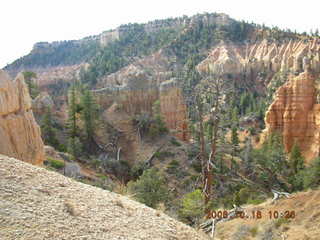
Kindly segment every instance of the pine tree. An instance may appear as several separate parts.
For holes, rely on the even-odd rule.
[[[81,114],[82,119],[84,122],[84,128],[86,140],[89,145],[93,142],[94,130],[95,130],[97,115],[97,105],[94,100],[94,99],[90,90],[84,90],[84,92],[81,98],[82,111]]]
[[[234,107],[232,111],[232,124],[234,125],[238,125],[239,121],[239,119],[238,115],[239,111],[237,107]]]
[[[298,142],[295,142],[291,149],[289,160],[290,160],[291,168],[294,174],[297,174],[299,171],[304,169],[304,159],[302,155],[299,147],[297,143]]]
[[[237,151],[239,146],[239,139],[237,131],[237,128],[235,127],[232,128],[231,139],[232,147],[233,151],[232,156],[233,157]]]
[[[76,90],[75,85],[72,85],[71,88],[69,95],[68,108],[68,122],[67,120],[68,135],[69,139],[68,140],[68,151],[73,157],[74,158],[78,158],[81,147],[81,144],[79,138],[77,137],[78,133],[77,124],[77,109],[76,94]]]
[[[51,110],[48,106],[44,115],[42,122],[41,131],[42,129],[42,135],[45,143],[52,146],[56,148],[59,147],[59,143],[56,137],[55,130],[53,126],[53,121],[52,117]]]
[[[76,137],[77,135],[77,119],[76,115],[77,111],[76,94],[75,84],[71,88],[69,95],[68,108],[68,121],[67,123],[70,137]]]

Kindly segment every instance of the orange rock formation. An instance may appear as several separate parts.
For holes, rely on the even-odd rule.
[[[188,120],[187,111],[187,107],[184,101],[183,95],[182,94],[182,90],[176,86],[174,80],[169,80],[171,81],[163,82],[160,86],[160,107],[162,115],[166,124],[167,128],[175,131],[174,135],[181,140],[188,141],[190,137],[188,130],[188,125],[187,118]]]
[[[41,137],[40,129],[35,120],[31,108],[31,99],[29,95],[28,89],[24,81],[23,75],[19,74],[17,78],[13,81],[9,78],[8,74],[1,70],[0,71],[0,137],[1,141],[0,148],[0,153],[12,157],[34,164],[42,164],[45,156],[44,151],[44,146]]]
[[[319,155],[320,131],[320,104],[317,103],[317,90],[315,86],[315,76],[311,73],[306,71],[290,80],[277,90],[274,101],[270,106],[266,113],[265,121],[266,123],[266,128],[263,135],[265,136],[273,132],[278,131],[282,133],[286,152],[290,151],[296,140],[303,154],[308,162]]]

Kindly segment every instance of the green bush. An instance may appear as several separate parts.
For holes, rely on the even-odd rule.
[[[147,206],[155,208],[160,202],[164,202],[168,200],[168,192],[167,185],[164,179],[158,172],[154,167],[145,171],[139,178],[136,182],[131,181],[128,183],[128,187],[129,191],[135,194],[135,198],[140,202],[146,204]]]
[[[262,203],[265,201],[262,199],[249,199],[247,202],[247,204],[257,205]]]
[[[146,164],[143,162],[139,162],[132,166],[132,168],[130,170],[130,174],[133,179],[136,179],[142,175],[143,173],[147,168]]]
[[[191,219],[192,221],[197,223],[200,219],[204,212],[205,207],[204,204],[204,196],[201,190],[199,189],[198,189],[194,191],[187,194],[183,196],[182,200],[182,204],[181,208],[179,212],[180,217],[185,220],[187,219]]]
[[[200,161],[196,160],[197,161],[193,161],[191,165],[191,166],[196,172],[201,173],[202,171],[202,167]]]
[[[64,168],[65,165],[63,161],[59,160],[49,157],[47,157],[47,161],[51,167],[52,167],[59,170],[60,169]]]
[[[280,218],[276,220],[275,223],[275,227],[278,228],[282,225],[285,224],[287,224],[291,221],[287,218]]]
[[[316,158],[308,169],[304,172],[302,173],[305,173],[303,179],[303,185],[305,189],[310,188],[315,188],[319,186],[320,184],[320,158]]]
[[[175,155],[176,154],[166,151],[162,151],[160,152],[156,152],[154,155],[154,157],[158,158],[159,160],[163,160],[168,157],[174,157]]]
[[[258,227],[254,227],[250,229],[251,236],[254,237],[257,235],[258,231]]]
[[[171,174],[175,173],[178,169],[180,165],[180,163],[176,160],[172,160],[168,165],[166,171],[167,173]]]
[[[251,195],[251,190],[247,188],[242,188],[241,190],[240,188],[239,194],[238,192],[239,196],[240,204],[242,204],[246,203],[249,199]]]
[[[171,138],[170,143],[175,146],[179,146],[177,147],[181,146],[181,143],[176,140],[176,138]]]

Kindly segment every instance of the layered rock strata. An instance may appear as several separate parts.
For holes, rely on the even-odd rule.
[[[320,39],[315,39],[313,40],[304,40],[298,41],[292,40],[282,43],[269,42],[264,40],[255,44],[239,45],[225,43],[221,43],[210,52],[208,57],[197,66],[198,70],[201,72],[218,72],[226,75],[230,75],[247,80],[254,80],[256,85],[260,82],[268,83],[275,73],[280,72],[288,72],[296,74],[303,72],[304,62],[309,62],[310,68],[316,73],[320,72]]]
[[[183,141],[188,141],[190,138],[188,128],[188,124],[187,107],[185,103],[181,88],[178,87],[176,81],[174,79],[164,82],[160,86],[160,94],[159,96],[161,113],[168,129],[174,129],[174,135],[178,138]]]
[[[0,137],[1,141],[0,148],[0,153],[12,157],[34,164],[42,164],[45,156],[44,151],[44,146],[41,137],[40,129],[35,120],[31,108],[31,99],[29,95],[28,89],[24,81],[23,75],[20,73],[14,81],[11,80],[8,74],[1,70],[0,71]]]
[[[152,114],[154,104],[158,99],[160,102],[160,110],[168,129],[172,130],[179,139],[187,142],[189,138],[188,133],[187,110],[181,90],[177,85],[174,79],[169,80],[173,74],[169,71],[169,61],[160,51],[130,65],[113,74],[106,76],[99,84],[100,88],[93,91],[100,104],[106,109],[115,103],[128,114],[132,116],[146,112]]]

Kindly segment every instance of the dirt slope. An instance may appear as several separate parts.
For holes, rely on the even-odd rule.
[[[207,239],[194,230],[172,219],[160,212],[147,207],[120,195],[77,182],[61,175],[5,156],[0,155],[0,240],[26,239],[30,240],[45,239],[91,239],[121,239],[125,240],[138,239],[166,239],[175,240],[184,239],[196,240]]]
[[[320,190],[314,190],[312,191],[302,192],[294,194],[293,193],[289,199],[281,199],[273,204],[272,204],[271,200],[256,206],[244,206],[245,210],[249,216],[253,216],[253,211],[260,211],[262,214],[262,218],[260,219],[250,217],[241,219],[239,218],[228,222],[222,223],[217,225],[217,234],[215,240],[234,240],[238,239],[247,240],[255,239],[272,240],[320,240],[320,210],[319,206],[320,200]],[[276,210],[279,214],[287,212],[285,211],[295,212],[295,217],[288,219],[273,217]],[[270,219],[269,212],[270,210],[272,213],[272,219]]]

